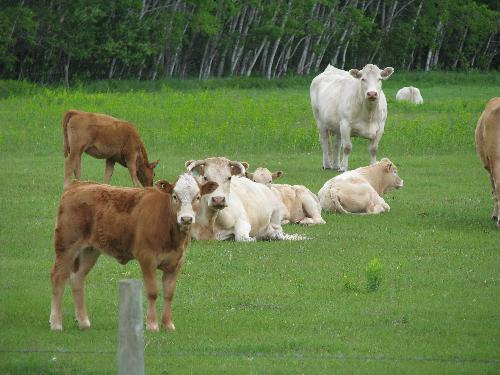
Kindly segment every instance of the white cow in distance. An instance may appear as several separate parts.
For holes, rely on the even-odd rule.
[[[242,176],[248,167],[247,163],[234,161],[221,157],[214,157],[195,161],[191,160],[186,162],[187,170],[201,183],[208,181],[217,182],[218,188],[211,193],[201,197],[199,214],[191,228],[191,235],[198,240],[206,240],[215,239],[220,240],[233,239],[237,241],[274,240],[286,239],[281,226],[281,204],[267,186],[253,182]]]
[[[376,155],[379,142],[383,134],[387,113],[387,104],[385,96],[382,90],[382,81],[388,79],[395,70],[391,67],[387,67],[381,71],[376,65],[368,64],[362,70],[352,69],[348,72],[329,65],[324,72],[315,77],[311,83],[310,92],[312,109],[319,131],[320,141],[323,153],[323,168],[344,171],[348,170],[348,161],[352,148],[351,135],[369,139],[369,150],[371,157],[371,164],[376,163]],[[335,135],[335,143],[332,156],[331,139]],[[343,159],[339,165],[341,145],[343,149]]]
[[[383,212],[387,212],[391,209],[381,196],[390,189],[403,187],[403,180],[397,175],[397,169],[389,159],[384,158],[376,164],[342,173],[327,181],[318,193],[319,200],[322,208],[327,211],[343,213],[356,213],[377,214]]]
[[[276,196],[283,204],[282,209],[282,215],[281,220],[282,224],[286,224],[290,222],[298,224],[307,225],[323,224],[327,223],[321,218],[321,207],[318,199],[316,195],[303,185],[275,184],[272,181],[283,176],[283,172],[279,171],[272,173],[268,168],[259,167],[252,173],[246,172],[246,177],[255,182],[266,185]]]
[[[418,105],[423,104],[423,99],[419,89],[415,87],[411,86],[409,87],[404,87],[399,90],[398,91],[396,95],[396,100],[399,101],[407,101]]]

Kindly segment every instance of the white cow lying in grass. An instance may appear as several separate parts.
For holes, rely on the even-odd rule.
[[[398,176],[396,167],[389,159],[383,158],[382,160],[373,165],[356,169],[351,171],[345,172],[327,181],[318,193],[320,203],[322,208],[328,211],[344,213],[359,213],[376,214],[389,211],[390,207],[384,200],[382,196],[385,192],[393,188],[403,188],[403,180]]]
[[[281,203],[267,186],[253,182],[244,177],[239,177],[245,173],[248,164],[229,160],[222,157],[215,157],[202,160],[186,161],[186,167],[201,184],[207,181],[217,182],[218,188],[210,194],[202,196],[200,204],[200,212],[191,228],[191,235],[198,240],[216,239],[220,240],[233,239],[237,241],[253,241],[257,239],[270,240],[280,240],[286,238],[281,227]]]
[[[367,64],[362,70],[352,69],[348,72],[329,65],[324,72],[314,78],[310,87],[310,95],[312,108],[319,132],[320,141],[323,153],[323,168],[344,171],[348,170],[348,161],[352,148],[351,136],[357,136],[371,140],[368,147],[371,157],[370,163],[374,165],[379,142],[383,134],[387,115],[387,104],[385,96],[382,90],[382,81],[388,79],[394,70],[391,66],[381,70],[375,65]],[[335,136],[335,144],[332,156],[331,141],[331,136]],[[343,149],[343,158],[340,165],[339,161],[341,144]]]
[[[252,173],[247,172],[246,175],[252,181],[263,184],[270,188],[273,192],[283,204],[282,211],[282,224],[286,224],[290,222],[304,225],[325,224],[321,216],[321,208],[317,196],[304,186],[302,185],[274,184],[272,182],[283,175],[282,170],[272,173],[266,168],[259,167]]]
[[[404,87],[399,90],[396,95],[396,100],[399,101],[407,101],[418,105],[423,104],[423,99],[422,97],[419,89],[415,87],[409,86],[411,87]]]

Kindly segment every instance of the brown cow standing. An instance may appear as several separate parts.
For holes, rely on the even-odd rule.
[[[489,173],[491,183],[493,191],[494,207],[492,219],[496,221],[497,227],[500,227],[500,97],[490,99],[485,108],[478,121],[475,133],[476,145],[479,154],[485,168]]]
[[[149,163],[147,153],[138,133],[132,124],[127,122],[104,114],[92,113],[75,110],[68,110],[64,115],[62,124],[64,133],[64,154],[66,158],[64,184],[66,188],[71,182],[71,176],[74,172],[75,178],[79,180],[81,176],[81,156],[83,152],[99,159],[106,159],[104,183],[108,184],[113,172],[115,163],[119,163],[128,169],[135,187],[146,186],[152,186],[154,175],[154,169],[159,161]]]
[[[159,329],[156,313],[155,304],[158,292],[155,269],[163,270],[164,308],[162,323],[165,328],[171,330],[175,329],[172,318],[171,307],[177,276],[185,255],[185,251],[191,240],[190,230],[199,209],[200,196],[214,191],[218,185],[214,182],[208,182],[200,186],[189,173],[183,173],[173,185],[165,181],[157,182],[154,188],[123,188],[90,182],[74,182],[64,191],[58,211],[54,242],[56,258],[51,274],[52,288],[52,302],[50,320],[51,330],[62,330],[62,319],[61,302],[66,282],[70,277],[76,313],[76,318],[81,329],[89,328],[90,324],[84,300],[84,278],[95,264],[100,254],[104,253],[116,258],[122,265],[133,259],[138,259],[143,275],[145,290],[148,298],[147,321],[146,329],[155,331]]]

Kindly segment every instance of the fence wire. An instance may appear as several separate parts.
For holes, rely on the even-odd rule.
[[[325,354],[319,355],[294,353],[296,354],[264,353],[221,352],[172,352],[161,354],[173,357],[202,357],[225,358],[245,358],[249,359],[260,358],[267,359],[284,360],[347,361],[359,361],[368,362],[372,361],[379,362],[428,362],[451,363],[457,364],[464,363],[491,364],[500,364],[500,359],[495,358],[489,359],[476,359],[456,357],[448,358],[418,356],[410,357],[393,357],[381,355],[367,356],[355,356],[339,354]],[[56,349],[52,350],[44,349],[0,349],[0,353],[17,353],[21,354],[42,353],[78,355],[116,355],[116,351],[74,351],[62,349]]]

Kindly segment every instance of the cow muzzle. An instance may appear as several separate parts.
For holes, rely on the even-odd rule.
[[[403,187],[404,183],[402,179],[396,182],[396,186],[394,186],[398,189]]]
[[[375,91],[368,91],[366,95],[367,99],[367,100],[372,101],[376,101],[378,98],[378,93]]]
[[[212,196],[209,202],[209,206],[216,209],[222,209],[226,207],[227,206],[226,199],[224,196]]]

